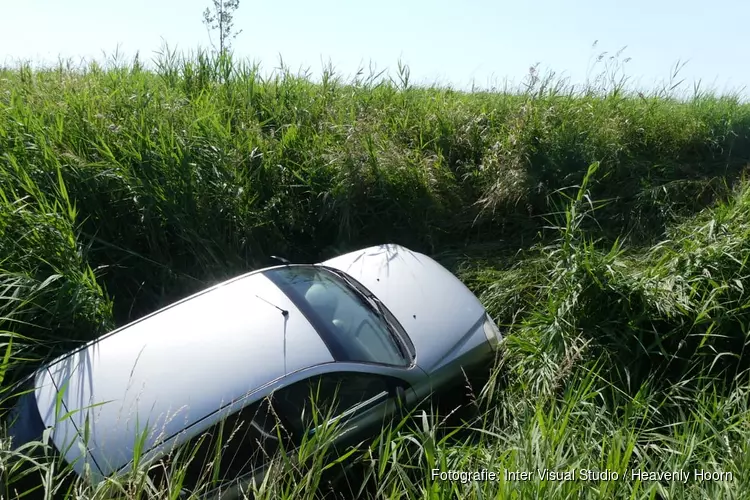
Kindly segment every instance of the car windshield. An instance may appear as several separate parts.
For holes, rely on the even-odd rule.
[[[337,360],[368,362],[403,366],[408,365],[410,361],[393,327],[379,310],[377,299],[369,299],[364,293],[341,277],[322,267],[308,266],[287,266],[266,271],[266,275],[284,291],[317,330]]]

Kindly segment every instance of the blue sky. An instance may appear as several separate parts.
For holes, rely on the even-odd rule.
[[[241,0],[234,24],[244,30],[234,42],[235,54],[258,61],[268,70],[278,65],[279,53],[290,68],[308,67],[319,75],[322,61],[329,61],[344,75],[354,73],[359,66],[374,62],[378,69],[394,69],[399,57],[410,66],[412,79],[424,83],[438,82],[464,88],[473,81],[480,86],[521,81],[534,63],[568,76],[573,83],[580,83],[603,69],[601,63],[590,69],[596,56],[604,50],[612,54],[627,46],[620,59],[631,58],[623,69],[635,84],[648,89],[667,79],[677,60],[688,61],[679,76],[689,83],[698,80],[720,91],[750,86],[750,66],[746,65],[745,52],[750,45],[750,2],[723,0],[706,1],[640,0],[619,1],[568,0],[505,1],[385,0],[373,2],[335,0],[267,2]],[[0,9],[4,21],[0,36],[0,64],[23,60],[54,62],[60,57],[102,58],[102,51],[112,53],[118,46],[125,54],[151,57],[164,40],[183,50],[209,45],[201,14],[210,0],[1,0]]]

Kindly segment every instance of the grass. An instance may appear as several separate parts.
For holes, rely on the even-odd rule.
[[[396,242],[436,256],[472,289],[506,331],[502,357],[488,385],[474,389],[480,416],[454,428],[429,411],[392,423],[373,444],[349,456],[358,478],[337,486],[345,495],[385,498],[744,498],[750,482],[750,438],[747,295],[750,248],[750,185],[743,176],[750,157],[750,106],[737,98],[701,92],[679,99],[667,92],[630,93],[623,81],[606,74],[578,89],[532,70],[522,90],[461,92],[447,88],[413,87],[403,66],[394,81],[361,74],[347,81],[327,69],[319,83],[283,69],[265,77],[256,66],[199,52],[185,57],[166,48],[152,70],[135,61],[35,69],[25,65],[0,70],[0,384],[4,389],[47,358],[219,280],[269,263],[270,254],[311,261],[368,244]],[[177,497],[182,464],[176,459],[166,485],[150,485],[141,469],[92,489],[85,481],[62,481],[54,463],[41,460],[33,474],[45,477],[42,490],[65,497]],[[258,498],[315,498],[328,492],[324,450],[332,435],[323,433],[298,461],[277,456],[272,477],[255,492]],[[608,471],[621,479],[561,481],[538,476],[541,471]],[[432,471],[494,471],[498,481],[440,481]],[[634,479],[633,470],[691,472],[689,481]],[[694,470],[731,473],[731,481],[698,481]],[[504,470],[533,472],[529,481],[505,480]],[[8,442],[4,439],[0,465],[10,467]]]

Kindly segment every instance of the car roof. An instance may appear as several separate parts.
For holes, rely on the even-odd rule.
[[[55,425],[53,442],[78,472],[82,473],[85,460],[103,475],[111,474],[132,459],[137,439],[143,452],[194,424],[199,424],[223,407],[290,373],[334,360],[318,333],[292,302],[264,273],[265,269],[230,280],[154,313],[53,362],[38,372],[36,383],[37,404],[45,424],[51,427],[65,412],[71,415]],[[88,435],[89,457],[83,457],[77,442],[79,433]]]

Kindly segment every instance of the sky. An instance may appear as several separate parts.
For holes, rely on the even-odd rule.
[[[235,27],[242,30],[233,43],[235,55],[258,62],[267,71],[279,66],[279,55],[291,70],[309,68],[313,75],[320,75],[322,64],[330,62],[341,76],[352,75],[361,67],[395,72],[399,59],[409,65],[412,81],[425,84],[436,83],[462,88],[502,86],[504,82],[520,83],[534,64],[568,78],[571,83],[582,83],[603,71],[607,58],[624,49],[610,64],[621,69],[635,87],[649,89],[668,81],[677,62],[684,61],[677,80],[685,79],[683,87],[691,89],[695,82],[723,93],[750,87],[750,68],[743,56],[750,45],[750,1],[648,0],[533,0],[465,0],[461,2],[441,0],[385,0],[365,2],[353,0],[275,1],[242,0],[235,16]],[[0,0],[0,65],[20,62],[53,63],[60,58],[104,60],[104,54],[119,52],[131,57],[137,52],[147,60],[166,43],[184,51],[211,46],[201,15],[211,0]],[[596,64],[596,56],[606,51],[605,59]]]

